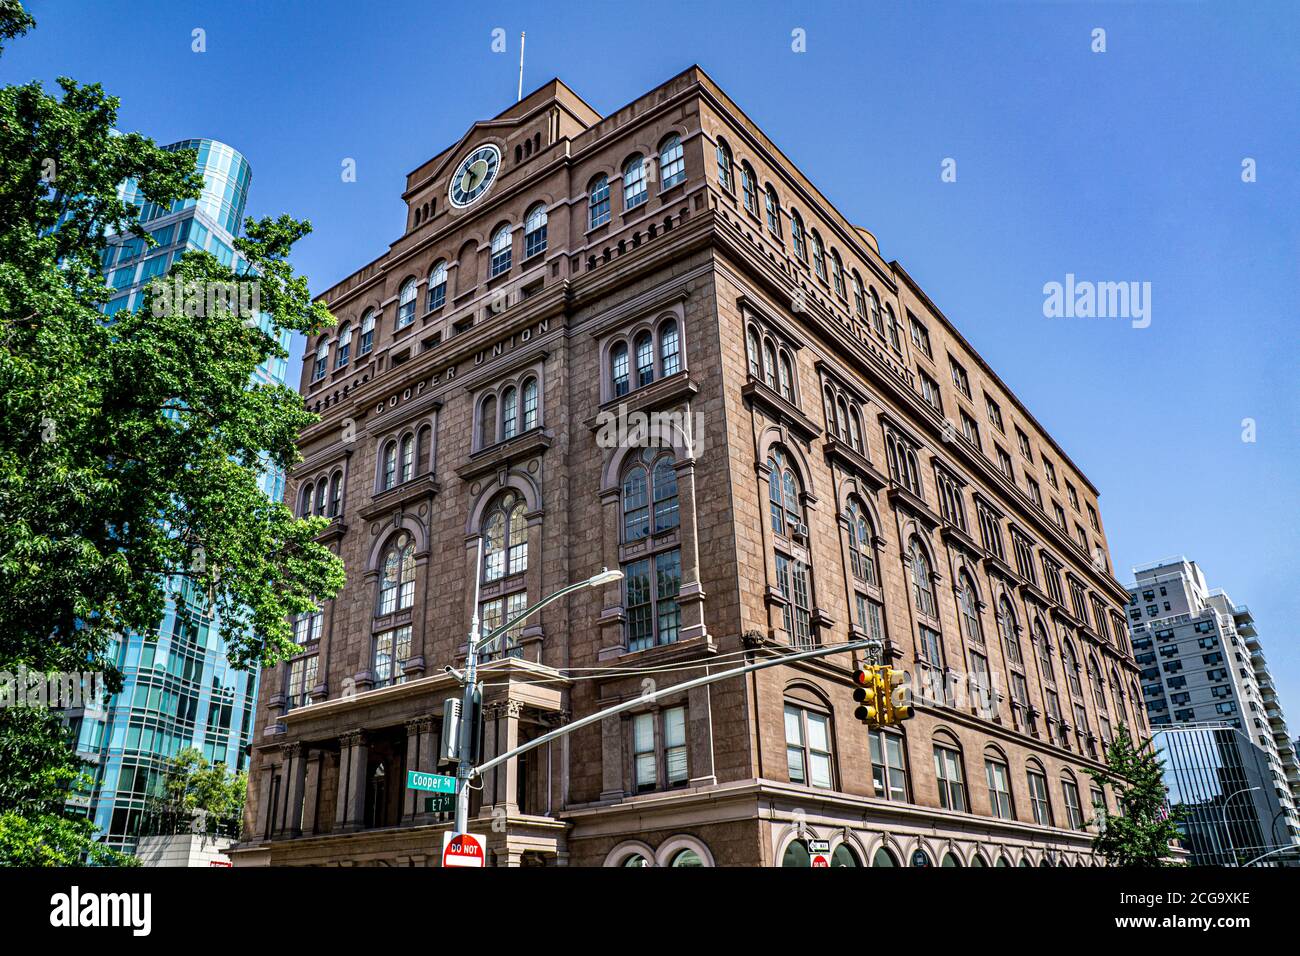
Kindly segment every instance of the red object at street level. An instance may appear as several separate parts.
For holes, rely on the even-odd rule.
[[[445,833],[444,838],[444,847],[442,861],[443,867],[470,867],[483,868],[487,864],[483,836],[467,833]]]

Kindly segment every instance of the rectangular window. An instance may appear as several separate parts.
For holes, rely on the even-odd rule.
[[[790,704],[785,704],[785,723],[788,769],[791,782],[808,784],[815,787],[830,788],[832,784],[829,719],[826,715]]]
[[[375,637],[373,665],[374,680],[376,688],[405,682],[404,665],[411,655],[412,626],[407,625],[396,629],[383,632]]]
[[[977,448],[982,448],[978,425],[972,417],[963,410],[960,413],[963,437],[971,444]]]
[[[654,722],[656,716],[652,713],[637,714],[633,720],[633,743],[636,791],[641,792],[655,789],[657,785],[657,761],[655,745]]]
[[[999,446],[995,446],[996,450],[997,463],[1000,471],[1007,477],[1014,481],[1014,469],[1011,457],[1006,451]]]
[[[1058,487],[1058,484],[1054,466],[1047,458],[1043,457],[1041,460],[1043,470],[1049,482],[1053,488]]]
[[[1044,775],[1033,771],[1028,771],[1028,789],[1035,823],[1045,826],[1052,826],[1050,803],[1048,797],[1046,779]]]
[[[991,808],[995,816],[1004,819],[1014,819],[1012,807],[1007,764],[991,759],[986,759],[986,776],[988,784]]]
[[[1031,500],[1039,510],[1043,510],[1043,500],[1041,490],[1037,481],[1026,475],[1026,486]]]
[[[1062,780],[1062,788],[1069,826],[1074,829],[1084,829],[1085,825],[1080,803],[1080,797],[1076,784],[1068,780]]]
[[[809,589],[808,565],[779,553],[776,558],[778,586],[786,601],[783,610],[783,623],[790,643],[796,646],[809,647],[813,645]]]
[[[504,597],[483,602],[480,613],[482,631],[485,636],[517,616],[527,608],[527,592],[517,592]],[[504,634],[503,639],[488,651],[495,657],[517,656],[518,652],[517,642],[524,626],[521,622]]]
[[[686,784],[688,777],[685,708],[679,706],[664,710],[664,753],[667,782],[670,787]]]
[[[971,397],[971,393],[969,381],[966,371],[956,360],[950,357],[950,363],[953,382],[956,388],[969,399]]]
[[[928,329],[913,315],[909,311],[908,316],[912,341],[927,357],[931,357],[932,353]]]
[[[941,808],[961,812],[966,812],[965,790],[961,770],[960,756],[957,751],[935,744],[934,749],[934,762]]]
[[[867,634],[871,640],[884,641],[883,612],[883,605],[859,593],[855,595],[860,628]]]
[[[652,646],[670,644],[677,640],[680,623],[680,610],[677,601],[681,575],[680,551],[675,549],[623,565],[627,647],[631,651],[643,650]]]
[[[1004,431],[1003,419],[1002,418],[1000,408],[994,400],[986,395],[986,402],[988,418],[991,423],[1000,431]]]
[[[873,781],[876,796],[891,800],[905,802],[907,798],[907,784],[902,735],[878,730],[869,733],[870,749]]]
[[[1025,459],[1032,462],[1032,454],[1028,436],[1017,426],[1016,432],[1020,453]]]
[[[934,409],[942,414],[943,410],[942,400],[938,383],[923,373],[920,373],[921,392],[924,401]]]
[[[296,707],[305,706],[311,703],[311,692],[317,681],[318,656],[295,659],[290,665],[289,684],[287,696],[286,709],[292,709]]]

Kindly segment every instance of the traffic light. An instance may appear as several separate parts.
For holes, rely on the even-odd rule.
[[[885,717],[884,723],[894,725],[911,718],[914,714],[913,707],[909,704],[902,703],[904,689],[902,685],[906,679],[905,672],[885,666],[881,668],[882,676]]]
[[[870,727],[878,727],[882,725],[885,715],[885,709],[888,705],[887,699],[882,694],[883,686],[879,668],[871,666],[855,668],[853,698],[858,704],[854,713],[856,718]]]

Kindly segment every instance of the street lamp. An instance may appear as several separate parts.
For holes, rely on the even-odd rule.
[[[520,623],[553,602],[573,592],[590,587],[597,587],[621,580],[624,576],[621,570],[604,568],[587,579],[565,586],[523,611],[494,630],[480,641],[479,596],[482,560],[482,542],[480,538],[476,563],[474,607],[467,646],[467,655],[461,713],[459,751],[454,829],[457,834],[466,832],[468,824],[469,796],[469,779],[473,771],[471,760],[471,745],[474,728],[471,718],[475,711],[475,697],[482,694],[477,682],[477,669],[480,646],[490,651],[492,645]]]
[[[1231,858],[1235,866],[1236,862],[1235,848],[1232,839],[1227,817],[1227,808],[1230,801],[1239,794],[1262,789],[1258,785],[1237,790],[1225,799],[1221,807],[1222,817],[1230,851]]]

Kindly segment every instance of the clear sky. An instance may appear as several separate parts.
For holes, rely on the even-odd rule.
[[[119,125],[166,143],[189,137],[215,137],[244,152],[254,170],[248,212],[308,217],[317,231],[301,244],[295,263],[321,291],[381,253],[402,232],[404,175],[515,97],[520,30],[527,30],[525,92],[558,75],[598,110],[608,114],[691,64],[700,63],[851,220],[875,231],[884,257],[900,261],[1101,490],[1102,517],[1122,581],[1131,566],[1179,553],[1199,561],[1210,582],[1253,610],[1295,735],[1300,733],[1300,649],[1297,645],[1300,424],[1295,293],[1300,253],[1300,5],[1293,2],[1020,3],[629,3],[235,2],[34,0],[39,27],[0,56],[0,83],[70,76],[100,83],[124,101]],[[1081,280],[1151,282],[1150,325],[1137,329],[1129,319],[1045,318],[1043,286],[1072,273]],[[356,161],[357,182],[342,182],[341,163]],[[956,182],[941,181],[941,163],[956,160]],[[206,52],[192,52],[194,29],[205,30]],[[1105,29],[1105,53],[1092,52],[1095,28]],[[1254,160],[1256,182],[1241,181],[1247,158]],[[1243,419],[1254,420],[1255,441],[1243,441]],[[491,49],[498,27],[507,39],[504,54]],[[793,51],[795,29],[804,31],[806,52]]]

